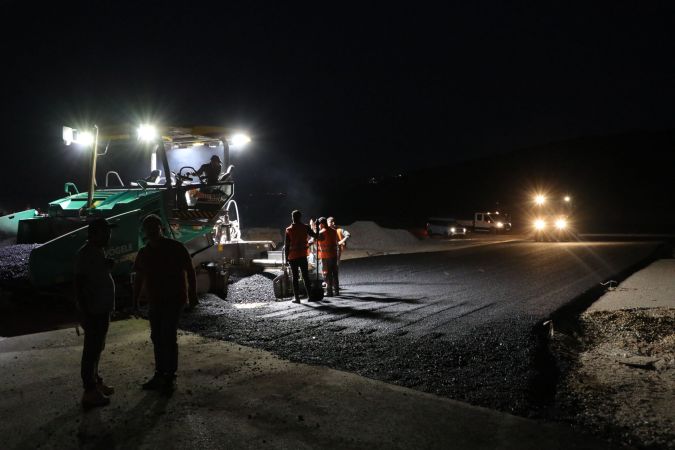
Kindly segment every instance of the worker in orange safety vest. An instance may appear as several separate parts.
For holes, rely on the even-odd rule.
[[[284,248],[286,260],[291,267],[293,279],[292,280],[294,296],[293,303],[300,303],[299,282],[299,271],[301,272],[307,294],[311,289],[311,283],[308,272],[309,238],[311,237],[318,238],[318,234],[313,231],[307,224],[302,223],[302,213],[298,210],[292,211],[292,224],[285,229],[285,244]]]
[[[318,250],[318,257],[321,261],[323,269],[324,277],[326,282],[327,292],[326,296],[339,296],[339,281],[337,264],[339,247],[338,240],[338,235],[336,230],[328,226],[327,219],[323,217],[318,220],[320,226],[319,237],[317,240]]]
[[[336,226],[334,217],[328,217],[327,222],[328,226],[336,230],[338,235],[338,256],[337,258],[338,266],[340,261],[342,254],[346,248],[346,241],[352,236],[349,232],[343,228],[339,228]]]

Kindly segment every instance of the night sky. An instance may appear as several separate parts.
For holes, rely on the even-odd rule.
[[[58,198],[64,180],[83,170],[59,143],[62,124],[153,121],[168,124],[213,124],[249,130],[255,142],[248,151],[233,157],[243,187],[269,178],[283,190],[291,189],[284,179],[315,175],[361,177],[439,165],[567,138],[639,130],[672,129],[675,116],[675,9],[672,2],[585,2],[578,7],[547,2],[461,2],[444,6],[414,2],[402,4],[320,3],[257,2],[217,8],[196,2],[135,4],[123,2],[59,3],[49,6],[9,1],[2,2],[3,108],[5,189],[39,174],[43,183],[0,199],[4,205]]]

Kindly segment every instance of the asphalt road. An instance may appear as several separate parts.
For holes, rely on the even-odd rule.
[[[189,330],[266,349],[293,360],[326,365],[484,406],[526,415],[538,414],[546,405],[546,388],[554,374],[541,372],[541,343],[532,330],[555,311],[601,283],[650,258],[659,243],[651,242],[544,243],[512,242],[440,252],[382,256],[343,262],[340,269],[342,296],[315,303],[295,304],[288,302],[236,305],[211,297],[204,299],[199,310],[184,317],[183,326]]]

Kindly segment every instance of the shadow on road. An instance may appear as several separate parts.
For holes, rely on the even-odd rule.
[[[367,310],[359,309],[349,306],[323,303],[319,303],[314,305],[310,304],[303,304],[303,306],[316,310],[334,314],[344,315],[344,318],[356,318],[367,319],[376,321],[395,322],[399,319],[390,316],[389,314],[383,312],[379,312],[379,309],[383,309],[385,307]]]
[[[357,292],[355,293],[343,294],[338,297],[335,297],[336,299],[366,302],[393,303],[399,303],[416,304],[421,303],[420,298],[406,298],[394,297],[381,293],[370,292],[366,294],[361,294]]]

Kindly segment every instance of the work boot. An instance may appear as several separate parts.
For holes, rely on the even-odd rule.
[[[326,297],[333,297],[334,295],[334,294],[333,290],[328,290],[326,294]]]
[[[297,304],[301,303],[300,298],[301,297],[295,297],[295,299],[291,302],[295,303],[299,303]]]
[[[85,391],[82,397],[81,403],[83,408],[88,409],[96,407],[101,407],[110,404],[110,399],[102,394],[98,389],[94,388]]]
[[[108,386],[102,381],[104,380],[99,380],[97,383],[97,388],[100,392],[106,396],[111,396],[115,391],[114,387]]]
[[[175,375],[163,375],[162,378],[162,382],[159,390],[160,394],[168,397],[172,396],[176,388],[175,381]]]
[[[163,381],[161,374],[155,373],[153,377],[148,381],[143,384],[142,387],[143,390],[158,390],[162,387]]]
[[[335,296],[340,296],[340,289],[336,287],[335,289],[334,287]]]

